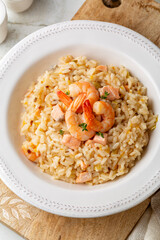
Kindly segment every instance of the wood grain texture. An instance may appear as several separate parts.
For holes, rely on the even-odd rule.
[[[101,21],[110,22],[122,25],[127,27],[141,34],[149,39],[153,42],[160,47],[160,4],[152,0],[122,0],[120,6],[116,8],[109,8],[105,6],[101,0],[87,0],[82,6],[72,19],[73,20],[94,20]]]
[[[6,187],[4,183],[0,180],[0,220],[5,224],[27,239],[32,240],[124,240],[131,231],[150,203],[150,199],[148,199],[134,208],[121,213],[106,217],[91,219],[79,219],[62,217],[47,213],[32,206],[22,200]],[[101,0],[87,0],[73,18],[74,20],[83,19],[104,21],[116,23],[130,28],[140,33],[159,46],[160,46],[160,5],[152,0],[122,0],[122,4],[117,8],[109,8],[105,7]]]
[[[22,200],[18,197],[10,190],[6,186],[1,180],[0,183],[0,221],[1,221],[21,235],[27,239],[32,240],[104,240],[124,240],[135,225],[149,204],[150,200],[148,199],[142,203],[135,207],[131,209],[121,213],[106,217],[85,219],[80,219],[63,217],[47,213],[34,207]]]

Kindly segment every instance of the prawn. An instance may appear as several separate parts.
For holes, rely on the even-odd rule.
[[[73,101],[69,96],[60,90],[57,90],[57,95],[60,101],[64,103],[68,108]],[[75,112],[79,113],[82,113],[82,106],[80,106],[78,110]]]
[[[84,101],[86,97],[86,95],[85,93],[81,93],[70,105],[67,111],[66,110],[65,119],[67,126],[67,127],[71,135],[81,141],[85,141],[91,138],[95,135],[95,131],[94,131],[89,128],[88,128],[87,124],[83,123],[85,124],[85,129],[82,129],[82,128],[80,123],[81,126],[79,126],[79,122],[78,115],[76,113],[77,109],[81,106]]]
[[[77,82],[75,83],[70,85],[69,88],[70,93],[71,97],[77,97],[81,92],[86,93],[86,100],[87,98],[90,102],[91,106],[93,106],[94,102],[98,101],[99,97],[99,93],[96,89],[91,83],[87,82]]]
[[[83,104],[83,108],[85,120],[89,128],[95,131],[99,132],[105,132],[109,130],[114,124],[115,120],[115,113],[112,107],[109,103],[102,101],[98,101],[93,104],[93,111],[90,103],[87,99]],[[102,115],[102,122],[98,121],[94,115],[94,113],[98,115]]]
[[[68,107],[69,107],[72,102],[72,99],[66,94],[60,90],[58,88],[57,93],[57,95],[60,100]]]
[[[35,152],[33,152],[29,149],[27,149],[23,144],[22,147],[22,151],[23,153],[28,159],[29,160],[33,162],[37,161],[35,160],[40,156],[37,156]]]

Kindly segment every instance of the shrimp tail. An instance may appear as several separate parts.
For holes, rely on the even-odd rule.
[[[57,96],[58,96],[60,101],[64,103],[67,107],[69,107],[73,100],[63,92],[61,90],[57,90]],[[82,113],[83,112],[82,107],[81,105],[77,110],[76,112],[78,113]]]
[[[70,106],[70,109],[74,112],[76,112],[80,107],[83,103],[86,97],[86,93],[81,93],[72,103]]]
[[[79,116],[76,113],[77,109],[79,109],[79,107],[82,107],[84,101],[85,101],[87,93],[81,93],[71,104],[67,111],[66,112],[65,117],[66,123],[68,130],[73,137],[81,141],[85,141],[91,138],[95,135],[95,131],[91,130],[93,129],[88,128],[87,124],[84,123],[87,128],[83,130],[79,123],[80,123],[78,119]]]
[[[87,99],[83,104],[83,109],[85,120],[86,118],[89,125],[94,119],[95,118],[92,110],[92,107],[89,100]]]
[[[72,102],[72,99],[63,92],[61,90],[57,90],[57,95],[60,101],[64,103],[68,108]]]
[[[99,120],[98,122],[93,113],[93,112],[91,104],[89,100],[86,100],[83,104],[83,106],[84,116],[87,123],[90,128],[95,131],[98,130],[96,131],[100,131]]]
[[[81,105],[76,112],[77,113],[83,113],[83,110]]]
[[[113,126],[114,122],[114,111],[110,105],[104,102],[95,102],[94,105],[97,103],[102,105],[103,104],[107,105],[107,109],[103,108],[103,109],[107,113],[103,114],[102,113],[103,119],[101,122],[96,119],[93,112],[92,107],[89,100],[86,100],[83,104],[83,106],[84,116],[87,124],[89,128],[93,130],[99,132],[97,131],[105,132],[107,131]],[[108,112],[108,106],[110,110]]]

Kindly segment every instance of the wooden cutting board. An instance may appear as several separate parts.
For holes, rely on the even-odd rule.
[[[106,217],[91,219],[79,219],[62,217],[47,213],[32,206],[22,200],[6,187],[4,183],[0,180],[0,220],[5,224],[27,239],[32,240],[124,240],[129,234],[150,203],[150,199],[148,199],[134,208],[121,213]],[[160,47],[160,5],[152,0],[122,0],[120,6],[116,8],[108,8],[103,4],[102,0],[87,0],[73,18],[73,20],[83,19],[105,21],[116,23],[130,28],[142,34]]]
[[[99,21],[110,22],[122,25],[131,29],[139,33],[149,39],[153,42],[160,47],[160,4],[153,0],[121,0],[121,5],[116,8],[108,8],[102,3],[110,0],[87,0],[82,6],[72,19],[73,20],[95,20]]]

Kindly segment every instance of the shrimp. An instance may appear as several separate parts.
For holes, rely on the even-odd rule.
[[[70,85],[69,87],[70,95],[73,97],[77,97],[81,92],[86,93],[86,100],[87,98],[90,102],[91,106],[93,106],[94,102],[98,101],[99,97],[99,93],[96,89],[91,83],[87,82],[77,82],[75,83]]]
[[[73,101],[70,97],[60,90],[57,91],[57,96],[58,96],[60,101],[64,103],[68,108],[70,105]],[[78,110],[75,112],[80,113],[82,113],[83,112],[82,107],[81,105]]]
[[[81,93],[71,104],[66,112],[65,116],[65,120],[67,125],[67,127],[71,135],[81,141],[85,141],[91,138],[95,135],[95,131],[91,130],[91,129],[87,127],[87,124],[86,125],[87,128],[83,129],[79,126],[79,122],[78,115],[76,113],[77,109],[81,106],[84,101],[86,97],[86,95],[85,93]]]
[[[101,101],[99,101],[95,102],[93,106],[93,111],[90,103],[87,99],[83,104],[83,108],[85,120],[89,128],[95,131],[99,132],[105,132],[109,130],[114,124],[115,120],[115,113],[112,107],[109,103]],[[101,122],[97,120],[93,113],[93,112],[97,114],[98,115],[102,115],[102,120]]]
[[[60,90],[57,90],[57,95],[62,102],[68,107],[69,107],[72,102],[72,99],[70,97]]]
[[[35,155],[37,154],[33,152],[29,149],[25,149],[27,148],[23,145],[22,146],[22,150],[24,154],[30,161],[35,162],[36,160],[39,156]]]

